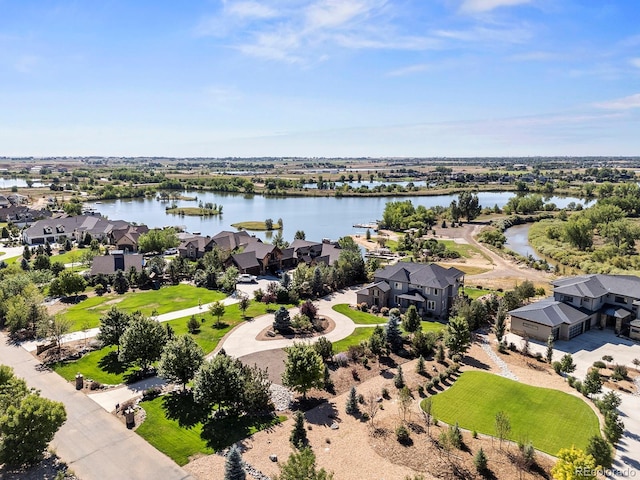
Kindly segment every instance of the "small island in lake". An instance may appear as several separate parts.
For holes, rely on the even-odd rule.
[[[210,216],[221,215],[223,207],[222,205],[208,203],[195,207],[179,207],[175,205],[166,208],[165,213],[183,216],[198,216],[203,217]]]
[[[239,230],[263,231],[280,230],[283,228],[283,224],[282,220],[277,221],[279,222],[274,223],[272,219],[267,219],[264,221],[252,221],[238,222],[230,225]]]

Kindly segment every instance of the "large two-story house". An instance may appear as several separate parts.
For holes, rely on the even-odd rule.
[[[105,218],[96,216],[79,215],[77,216],[67,216],[38,220],[29,227],[23,230],[22,235],[23,242],[28,245],[37,245],[47,243],[61,243],[68,239],[74,240],[80,242],[88,235],[101,241],[109,238],[109,235],[115,230],[124,230],[128,231],[131,226],[131,223],[121,220],[109,220]]]
[[[454,300],[458,295],[458,288],[464,284],[464,272],[453,267],[445,268],[435,264],[424,264],[400,262],[394,265],[388,266],[375,272],[373,282],[357,292],[357,302],[379,307],[397,307],[405,309],[414,304],[421,315],[439,318],[443,319],[447,317]]]
[[[593,328],[613,328],[615,332],[640,338],[639,308],[640,304],[640,278],[632,275],[614,275],[592,274],[553,281],[553,296],[511,311],[511,332],[545,342],[550,335],[555,339],[568,340]]]

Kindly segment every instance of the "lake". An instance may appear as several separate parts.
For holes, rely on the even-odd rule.
[[[0,188],[5,189],[10,188],[14,186],[21,188],[25,188],[28,186],[25,179],[11,178],[0,178]],[[37,180],[33,180],[33,187],[39,187],[43,186],[39,179],[35,179]]]
[[[542,257],[540,257],[529,243],[528,238],[529,230],[532,224],[528,223],[526,224],[516,225],[505,230],[504,234],[508,241],[504,244],[504,248],[511,250],[525,257],[529,257],[530,256],[536,260],[542,260]]]
[[[196,207],[199,201],[223,204],[223,215],[210,217],[195,217],[166,214],[165,207],[174,202],[162,202],[151,198],[111,200],[87,203],[103,215],[114,220],[124,220],[148,225],[149,227],[182,226],[189,232],[199,231],[203,235],[213,235],[223,230],[235,230],[230,224],[243,221],[273,219],[274,224],[280,217],[284,222],[283,237],[290,242],[297,230],[303,230],[308,240],[319,241],[324,238],[337,239],[342,236],[359,233],[364,235],[365,230],[353,228],[354,224],[371,222],[381,218],[386,202],[411,199],[414,205],[423,205],[428,208],[440,205],[448,206],[458,195],[421,196],[413,197],[295,197],[276,198],[258,195],[230,194],[216,192],[186,191],[182,195],[196,197],[198,201],[175,201],[179,207]],[[509,192],[479,192],[480,205],[492,207],[497,204],[501,208],[516,194]],[[550,197],[551,201],[561,208],[573,201],[579,202],[579,198],[563,197]],[[259,238],[268,239],[273,234],[269,232],[255,232]]]

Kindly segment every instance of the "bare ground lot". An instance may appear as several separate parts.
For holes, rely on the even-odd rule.
[[[398,371],[395,362],[403,362],[399,357],[386,364],[370,363],[369,368],[351,365],[332,373],[338,395],[333,397],[325,392],[310,392],[311,397],[328,399],[306,413],[309,440],[317,459],[318,466],[334,472],[335,480],[386,479],[400,479],[419,473],[428,478],[480,478],[473,464],[473,457],[481,446],[488,457],[493,478],[510,480],[516,478],[531,479],[550,478],[549,471],[554,462],[549,456],[538,452],[537,459],[538,467],[532,471],[520,473],[513,460],[518,448],[511,444],[500,449],[497,441],[487,437],[473,439],[470,432],[463,433],[465,448],[448,453],[431,440],[437,438],[440,429],[447,426],[432,427],[428,437],[419,407],[420,398],[416,386],[424,384],[425,378],[415,372],[415,360],[402,364],[406,382],[413,392],[414,402],[406,422],[411,429],[411,442],[403,446],[395,439],[395,429],[401,421],[397,398],[397,390],[393,385],[393,375]],[[268,431],[260,432],[242,442],[243,458],[266,475],[272,476],[280,472],[278,466],[269,460],[269,455],[276,454],[279,462],[285,461],[293,450],[288,442],[293,423],[292,416],[286,422]],[[346,414],[344,410],[349,389],[352,384],[366,397],[370,395],[380,396],[384,386],[390,393],[390,398],[381,401],[381,409],[375,417],[375,432],[369,423]],[[555,388],[574,394],[561,378],[547,369],[530,366],[516,354],[505,355],[505,360],[524,383]],[[224,469],[224,458],[218,454],[191,460],[184,468],[197,479],[222,478]],[[483,370],[498,373],[498,368],[478,344],[474,344],[465,360],[462,370]],[[262,364],[281,361],[278,353],[262,352],[242,359]],[[429,360],[426,371],[433,373],[433,367],[442,371],[447,367]],[[352,369],[356,370],[358,380],[354,379]],[[339,429],[330,428],[335,421]]]

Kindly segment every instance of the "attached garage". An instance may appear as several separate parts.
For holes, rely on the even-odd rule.
[[[523,336],[542,341],[546,341],[549,335],[553,335],[554,339],[567,340],[579,335],[593,327],[597,314],[562,303],[552,298],[548,298],[514,310],[510,312],[511,320],[510,330],[514,333]]]

